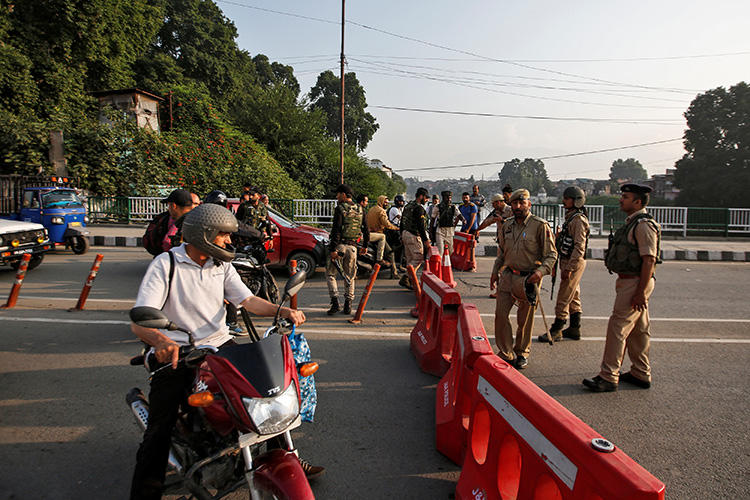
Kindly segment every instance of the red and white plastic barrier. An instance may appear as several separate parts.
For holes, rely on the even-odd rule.
[[[31,254],[27,253],[22,255],[17,272],[15,280],[8,297],[6,304],[0,307],[0,309],[13,308],[16,304],[19,293],[28,268],[28,264],[31,258]]]
[[[492,348],[488,340],[476,305],[464,303],[459,307],[457,333],[453,348],[450,367],[437,386],[435,406],[436,428],[436,449],[458,465],[462,464],[467,441],[472,395],[476,387],[477,376],[473,366],[479,357],[493,354]]]
[[[442,278],[441,269],[441,257],[439,249],[435,246],[430,246],[428,252],[428,267],[429,271],[433,273],[437,278]]]
[[[410,348],[416,359],[418,365],[422,371],[441,377],[448,369],[451,363],[451,357],[458,318],[458,307],[461,303],[461,296],[432,273],[425,270],[422,275],[421,292],[419,304],[419,317],[410,337]]]
[[[462,271],[468,271],[476,267],[474,248],[474,237],[472,234],[460,232],[455,232],[454,237],[453,253],[451,255],[451,263],[453,268]]]
[[[477,381],[473,391],[467,446],[462,469],[456,491],[456,499],[566,499],[596,500],[611,499],[664,500],[665,485],[616,447],[611,444],[546,393],[495,355],[479,357],[474,366]]]
[[[86,282],[82,290],[76,305],[72,310],[81,310],[83,309],[91,288],[95,279],[97,275],[103,258],[103,254],[97,254],[94,262],[91,269]]]

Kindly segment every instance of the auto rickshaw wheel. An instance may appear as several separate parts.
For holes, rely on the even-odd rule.
[[[74,254],[80,255],[85,254],[89,250],[90,244],[88,240],[85,236],[74,236],[69,239],[69,245]]]

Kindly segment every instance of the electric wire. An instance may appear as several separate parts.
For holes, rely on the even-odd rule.
[[[616,147],[608,148],[579,152],[554,155],[534,158],[538,160],[545,160],[567,158],[602,153],[649,146],[679,141],[684,140],[682,138],[669,139]],[[396,171],[403,172],[442,170],[464,168],[478,167],[504,164],[507,160],[496,161],[477,163],[426,167],[393,169]]]

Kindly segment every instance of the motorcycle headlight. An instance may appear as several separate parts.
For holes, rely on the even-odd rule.
[[[59,225],[64,224],[64,219],[61,217],[52,217],[51,219],[51,223]]]
[[[280,432],[287,428],[296,418],[299,413],[299,405],[296,386],[293,381],[284,392],[278,395],[270,398],[241,398],[248,414],[258,430],[259,434],[270,434]]]

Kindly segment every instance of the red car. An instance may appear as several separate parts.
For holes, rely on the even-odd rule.
[[[296,223],[290,220],[275,210],[268,208],[268,218],[279,230],[273,234],[273,251],[267,254],[268,266],[284,266],[289,267],[290,260],[297,260],[297,269],[306,271],[308,278],[314,275],[317,267],[325,265],[326,250],[329,242],[329,233],[323,229]],[[239,203],[238,199],[229,199],[229,208],[235,213]]]

